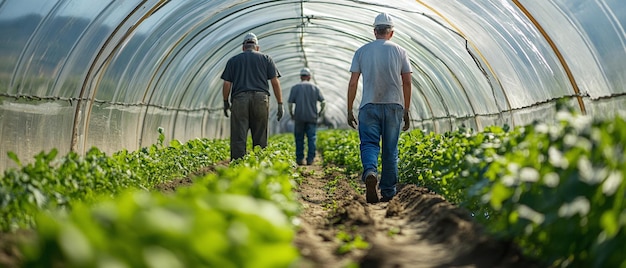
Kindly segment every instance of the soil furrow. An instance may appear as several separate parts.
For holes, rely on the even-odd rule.
[[[314,165],[303,167],[304,178],[298,189],[303,208],[300,218],[301,224],[294,243],[300,250],[303,257],[297,267],[346,267],[353,263],[361,267],[538,267],[535,262],[525,259],[511,243],[498,241],[484,234],[480,226],[472,220],[468,212],[449,203],[442,197],[422,187],[411,185],[401,186],[398,194],[392,201],[373,204],[366,203],[364,195],[347,182],[351,179],[337,172],[325,175],[322,167]],[[367,242],[366,246],[357,246],[340,253],[340,248],[349,246],[358,235]],[[347,233],[353,240],[345,239]],[[366,187],[361,183],[361,191]]]

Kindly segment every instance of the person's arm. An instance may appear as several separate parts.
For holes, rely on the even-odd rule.
[[[412,85],[411,82],[411,74],[410,72],[408,73],[404,73],[401,75],[403,84],[402,87],[403,88],[404,104],[403,119],[404,123],[403,130],[405,131],[409,129],[410,127],[409,113],[410,109]]]
[[[271,83],[276,100],[278,104],[277,111],[277,120],[280,121],[282,117],[284,112],[282,96],[282,92],[280,84],[280,82],[277,76],[275,76],[275,77],[271,79]]]
[[[229,97],[232,85],[232,83],[228,81],[224,80],[223,87],[223,102],[224,108],[223,106],[224,114],[227,118],[228,116],[228,111],[230,108],[230,106]]]
[[[352,72],[349,82],[348,88],[347,99],[348,124],[353,128],[354,128],[357,123],[354,117],[353,110],[353,103],[355,99],[357,90],[358,82],[358,81],[360,77],[360,73],[358,72]]]
[[[410,73],[405,73],[400,76],[402,76],[402,80],[403,86],[402,84],[404,99],[404,108],[405,110],[409,110],[411,101],[411,94],[412,88],[411,79],[411,73],[409,72]]]
[[[223,87],[223,99],[224,101],[228,101],[229,100],[230,90],[231,92],[232,83],[224,80]]]
[[[281,104],[283,103],[282,96],[282,92],[280,82],[278,77],[275,77],[271,79],[271,83],[273,90],[274,95],[276,99],[277,103]]]
[[[358,82],[358,81],[360,77],[360,73],[358,72],[352,72],[349,82],[348,88],[347,101],[347,107],[348,111],[352,111],[353,107],[353,103],[355,99],[357,90]]]
[[[318,117],[322,117],[323,113],[324,113],[326,104],[325,99],[323,95],[321,90],[316,85],[316,90],[318,94],[317,95],[317,101],[320,102],[320,109],[317,115]]]

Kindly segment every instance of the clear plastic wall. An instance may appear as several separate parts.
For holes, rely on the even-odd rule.
[[[273,57],[281,73],[283,96],[288,96],[291,86],[299,81],[298,69],[308,67],[328,100],[324,126],[346,128],[346,98],[351,58],[357,48],[373,39],[372,19],[380,12],[388,12],[394,17],[396,26],[393,40],[408,50],[414,72],[411,111],[412,127],[441,132],[464,126],[479,130],[490,125],[523,125],[537,119],[543,120],[553,118],[555,100],[565,98],[582,112],[596,116],[610,116],[624,112],[626,88],[626,2],[619,0],[509,0],[451,1],[432,0],[364,1],[334,0],[273,1],[63,0],[0,0],[0,170],[15,165],[6,154],[11,151],[24,160],[32,159],[35,154],[55,148],[61,153],[72,151],[83,153],[93,145],[108,153],[124,149],[135,150],[157,142],[158,128],[164,128],[166,139],[225,138],[229,136],[229,118],[223,117],[220,75],[227,60],[241,51],[241,40],[246,33],[253,32],[258,36],[262,51]],[[287,131],[290,125],[288,117],[278,122],[273,111],[270,116],[271,134]],[[277,108],[273,97],[269,109]]]

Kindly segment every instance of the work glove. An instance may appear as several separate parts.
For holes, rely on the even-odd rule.
[[[277,114],[277,121],[280,121],[283,116],[284,111],[283,106],[283,104],[282,103],[278,103]]]
[[[357,122],[352,111],[350,111],[352,110],[348,111],[348,124],[354,129],[356,129]]]
[[[405,109],[403,115],[403,117],[404,125],[402,130],[405,131],[409,129],[410,125],[409,110]]]
[[[324,114],[324,111],[322,110],[321,109],[318,113],[318,118],[322,118]]]
[[[323,117],[323,116],[325,109],[325,104],[326,104],[325,102],[321,102],[320,112],[319,110],[318,115],[318,117]]]
[[[230,110],[230,104],[228,100],[225,100],[223,101],[224,105],[224,115],[227,117],[229,117],[228,110]]]

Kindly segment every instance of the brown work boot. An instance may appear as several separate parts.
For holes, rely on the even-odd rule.
[[[365,179],[366,189],[366,199],[367,203],[375,203],[379,202],[379,200],[376,188],[378,183],[376,174],[374,172],[370,172],[366,175]]]

